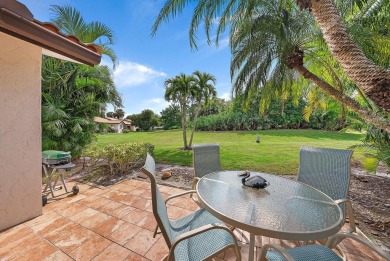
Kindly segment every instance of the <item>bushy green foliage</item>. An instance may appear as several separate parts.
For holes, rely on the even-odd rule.
[[[294,129],[307,128],[333,130],[339,129],[338,114],[332,111],[317,111],[312,114],[309,122],[305,121],[302,115],[306,103],[304,100],[300,100],[297,104],[290,100],[285,101],[283,105],[281,101],[276,101],[272,102],[263,114],[259,114],[259,105],[254,99],[245,112],[243,111],[240,99],[239,98],[232,101],[230,105],[225,105],[231,109],[224,110],[222,113],[199,117],[197,125],[197,130],[208,131],[247,130],[289,129]]]
[[[56,150],[71,151],[73,157],[78,157],[85,146],[93,142],[95,129],[94,117],[100,115],[100,109],[110,103],[117,106],[121,106],[121,100],[120,96],[116,90],[108,68],[103,66],[91,67],[75,64],[44,56],[42,68],[42,146],[43,150],[55,149]]]
[[[110,132],[111,126],[105,123],[96,123],[95,126],[96,133],[98,133],[102,134]]]
[[[169,105],[169,106],[161,111],[161,117],[160,119],[163,126],[165,130],[171,129],[175,129],[180,128],[181,124],[180,107],[177,105]]]
[[[84,157],[89,157],[92,166],[97,166],[102,169],[101,174],[111,177],[114,176],[120,176],[128,174],[133,168],[141,166],[144,162],[146,158],[146,153],[153,154],[154,146],[153,144],[141,142],[142,143],[133,142],[135,143],[127,143],[116,145],[111,144],[103,147],[96,145],[90,146],[83,154]]]
[[[100,116],[109,103],[115,108],[123,107],[121,96],[117,91],[110,70],[107,66],[98,65],[93,67],[72,63],[44,56],[42,64],[42,144],[43,150],[53,149],[58,150],[71,151],[73,157],[78,157],[84,148],[93,141],[95,129],[94,116]],[[62,6],[52,5],[51,10],[53,16],[52,21],[65,35],[74,35],[83,42],[90,43],[95,43],[101,47],[103,54],[109,56],[115,65],[116,56],[111,46],[113,42],[113,33],[111,29],[102,23],[95,21],[87,23],[83,19],[79,11],[69,6]]]
[[[390,134],[386,132],[371,125],[368,125],[367,130],[366,136],[362,144],[352,146],[349,148],[363,148],[365,151],[365,159],[363,160],[363,164],[366,170],[370,172],[374,172],[375,173],[377,169],[380,162],[383,162],[387,167],[390,171]]]
[[[107,112],[106,115],[107,117],[121,119],[124,117],[125,113],[122,109],[119,109],[115,110],[115,112]]]
[[[154,127],[158,126],[159,122],[159,117],[153,111],[149,109],[145,109],[139,114],[135,114],[127,116],[127,118],[131,120],[133,126],[137,126],[141,129],[145,131],[151,130]]]

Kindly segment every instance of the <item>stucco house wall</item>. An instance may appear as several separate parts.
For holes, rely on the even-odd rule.
[[[117,133],[121,133],[120,124],[110,124],[112,128],[113,127],[116,131]]]
[[[42,214],[41,181],[41,82],[41,66],[42,48],[0,32],[0,149],[0,231],[4,229]]]

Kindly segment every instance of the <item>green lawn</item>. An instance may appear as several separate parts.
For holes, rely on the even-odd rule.
[[[223,169],[244,169],[262,171],[270,173],[285,174],[296,174],[298,169],[299,152],[300,146],[309,146],[347,149],[350,145],[359,144],[364,135],[360,134],[329,132],[313,130],[271,130],[269,131],[211,132],[197,132],[194,136],[194,143],[219,143],[221,150],[221,160]],[[192,166],[192,151],[181,151],[179,148],[183,146],[181,130],[173,130],[171,131],[133,132],[125,134],[107,134],[98,136],[98,144],[102,146],[109,144],[119,144],[129,142],[148,142],[155,145],[154,155],[157,162],[162,163],[171,163]],[[353,160],[361,160],[363,155],[361,151],[355,151]],[[261,140],[260,145],[255,142],[258,133]]]

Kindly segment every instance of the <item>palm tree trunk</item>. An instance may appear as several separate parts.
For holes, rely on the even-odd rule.
[[[201,108],[201,103],[198,103],[197,107],[195,112],[193,125],[191,135],[189,144],[189,148],[193,148],[192,147],[193,136],[196,129],[197,117],[198,119],[199,112]]]
[[[378,66],[368,59],[348,34],[341,16],[335,5],[333,0],[310,0],[311,11],[323,33],[326,42],[332,54],[343,68],[345,72],[364,92],[373,102],[386,111],[390,113],[390,73]],[[297,0],[298,3],[305,2],[301,0]]]
[[[386,132],[390,133],[390,120],[384,118],[369,111],[363,107],[353,99],[340,92],[334,88],[329,84],[315,75],[309,71],[301,64],[294,64],[293,67],[295,69],[306,79],[310,80],[313,82],[334,99],[339,101],[347,106],[352,110],[364,120],[372,124],[377,127],[386,131]]]
[[[346,108],[345,104],[341,103],[341,118],[339,122],[342,130],[343,128],[344,130],[346,123]],[[336,85],[338,88],[340,93],[343,94],[343,87],[341,82],[337,76],[335,76],[336,84]]]
[[[340,124],[342,129],[344,129],[346,125],[346,110],[345,106],[346,107],[345,105],[341,103],[342,108]]]
[[[181,107],[182,105],[182,124],[183,136],[184,148],[182,149],[186,150],[188,149],[187,140],[186,132],[187,126],[186,119],[187,113],[187,109],[185,104],[183,105],[182,103]]]

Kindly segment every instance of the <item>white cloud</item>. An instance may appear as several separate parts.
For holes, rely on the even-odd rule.
[[[157,71],[144,65],[129,61],[120,61],[119,65],[118,65],[114,71],[114,80],[117,87],[121,88],[132,87],[151,82],[156,79],[162,77],[167,77],[167,74],[163,72]]]
[[[231,100],[231,93],[229,92],[226,92],[222,93],[222,95],[219,95],[219,98],[226,100],[226,101]]]
[[[142,110],[145,109],[150,109],[156,113],[159,114],[164,108],[168,107],[168,106],[170,103],[164,99],[160,98],[150,98],[152,99],[145,100],[142,105]]]
[[[219,49],[223,49],[229,46],[229,37],[227,37],[219,40],[219,44],[217,48]]]
[[[166,104],[167,106],[168,102],[167,101],[161,98],[151,98],[153,99],[149,99],[145,101],[145,104],[153,105],[154,104],[158,105],[162,104]]]

